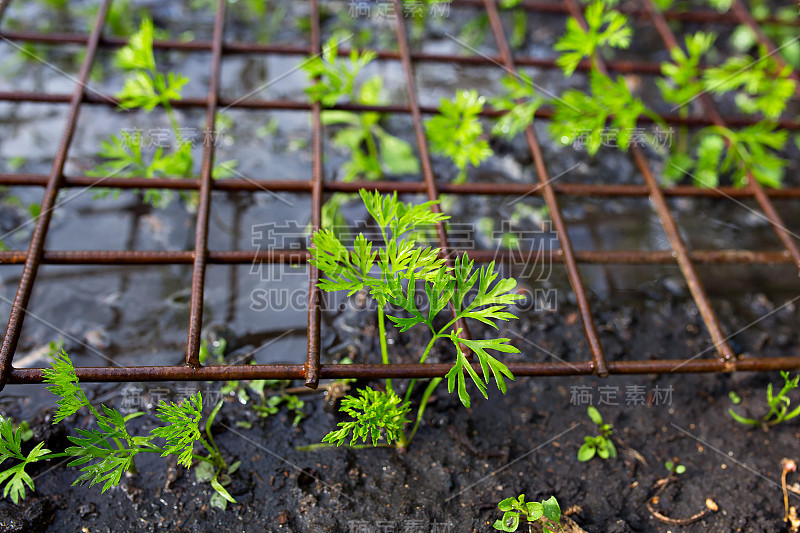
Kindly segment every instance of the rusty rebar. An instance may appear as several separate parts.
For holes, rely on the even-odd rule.
[[[211,186],[214,161],[214,149],[215,125],[219,94],[220,75],[222,59],[222,46],[224,34],[226,0],[218,0],[213,33],[213,45],[211,61],[211,71],[207,96],[206,119],[206,132],[203,145],[203,152],[195,232],[194,258],[191,289],[190,315],[186,359],[186,364],[195,369],[200,367],[199,354],[201,343],[205,279],[208,248],[209,216],[211,205]]]
[[[102,31],[110,0],[102,0],[88,42],[87,50],[78,75],[76,87],[72,96],[64,130],[49,174],[40,209],[32,235],[23,271],[15,298],[11,310],[0,352],[0,391],[4,387],[12,367],[12,363],[24,319],[25,311],[29,302],[44,247],[45,240],[57,198],[69,149],[77,123],[81,104],[86,90],[85,86],[88,81]]]
[[[551,184],[551,178],[546,166],[542,150],[532,125],[528,125],[525,130],[525,137],[534,162],[548,210],[561,247],[565,266],[577,303],[583,326],[593,359],[595,373],[601,376],[608,375],[605,358],[587,295],[574,254],[566,225],[563,219],[556,194]],[[485,7],[505,68],[513,74],[516,74],[516,69],[505,33],[494,0],[484,0]]]

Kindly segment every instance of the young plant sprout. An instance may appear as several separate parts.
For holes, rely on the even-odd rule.
[[[735,186],[746,186],[749,173],[759,182],[770,187],[780,187],[787,162],[776,153],[785,148],[788,132],[778,127],[776,123],[794,92],[797,82],[790,77],[791,67],[781,67],[762,49],[756,58],[745,55],[730,58],[717,67],[700,68],[716,39],[716,34],[700,32],[685,37],[685,50],[679,47],[670,50],[671,61],[662,63],[662,78],[656,80],[663,99],[674,107],[682,118],[688,117],[690,105],[704,93],[732,96],[740,110],[746,113],[763,115],[764,119],[752,125],[736,129],[714,125],[691,132],[685,125],[680,126],[676,142],[666,147],[661,139],[638,127],[639,118],[647,117],[662,131],[669,131],[665,122],[633,94],[622,75],[614,79],[598,69],[600,52],[605,49],[629,47],[632,31],[625,16],[611,8],[616,2],[596,0],[586,8],[585,16],[589,29],[584,31],[576,19],[568,18],[566,34],[554,45],[561,54],[557,61],[566,76],[571,76],[583,58],[590,58],[589,92],[571,89],[554,99],[537,96],[528,77],[521,76],[522,82],[507,77],[503,82],[508,94],[491,100],[495,108],[507,111],[493,129],[493,135],[511,138],[521,133],[532,120],[536,109],[545,104],[553,105],[554,117],[548,128],[553,139],[564,144],[573,144],[579,139],[590,155],[594,155],[604,143],[612,139],[614,146],[627,151],[633,141],[646,143],[664,156],[663,181],[668,186],[689,175],[698,187],[717,187],[721,175],[728,175]]]
[[[598,54],[603,46],[614,48],[628,49],[631,39],[632,31],[628,24],[628,19],[618,11],[606,8],[613,3],[607,0],[595,0],[585,9],[585,17],[589,30],[584,30],[578,21],[571,17],[567,20],[566,32],[554,46],[554,50],[562,52],[556,61],[566,76],[571,76],[578,66],[581,60],[587,57],[591,59],[592,67],[596,66]]]
[[[672,62],[662,64],[664,79],[657,82],[665,101],[677,106],[680,116],[687,117],[690,104],[704,92],[716,94],[731,93],[740,109],[748,114],[762,113],[766,119],[752,125],[736,130],[715,125],[700,129],[692,135],[686,127],[681,127],[679,140],[666,160],[663,174],[667,183],[676,182],[689,173],[699,187],[716,187],[719,183],[719,175],[728,171],[734,184],[738,186],[746,185],[748,172],[760,183],[773,187],[781,187],[786,161],[774,153],[784,148],[789,135],[773,121],[779,118],[794,90],[795,81],[788,78],[789,69],[778,69],[774,61],[763,53],[759,60],[734,57],[718,67],[707,68],[703,71],[698,67],[704,55],[710,50],[716,38],[716,34],[699,32],[685,38],[686,52],[678,48],[671,50]]]
[[[502,500],[498,505],[499,510],[504,512],[503,517],[495,521],[493,525],[494,529],[506,532],[516,532],[523,518],[527,524],[529,532],[532,525],[538,522],[545,533],[560,533],[564,531],[560,524],[561,518],[561,512],[559,504],[554,496],[540,502],[525,502],[525,497],[523,493],[517,498],[512,497]]]
[[[767,402],[769,406],[769,410],[765,415],[758,419],[753,419],[742,416],[738,414],[732,409],[728,411],[731,417],[738,422],[745,425],[754,426],[760,426],[766,430],[770,427],[792,419],[800,415],[800,406],[791,411],[789,409],[791,401],[787,394],[797,388],[800,383],[800,375],[790,379],[790,373],[787,371],[781,371],[781,376],[784,380],[784,384],[776,396],[773,393],[773,387],[771,383],[767,386]]]
[[[138,132],[123,131],[118,135],[112,135],[109,140],[102,142],[98,155],[104,161],[86,174],[101,177],[143,177],[147,178],[170,177],[191,178],[194,161],[192,151],[194,141],[185,138],[186,134],[181,128],[171,102],[182,99],[182,90],[190,78],[174,72],[162,73],[158,71],[153,50],[154,26],[150,18],[144,17],[139,30],[131,36],[127,45],[119,49],[115,56],[115,65],[127,74],[122,90],[117,93],[120,110],[141,109],[148,113],[159,107],[166,112],[174,137],[178,144],[177,148],[168,147],[169,139],[158,139],[158,147],[151,155],[143,151],[146,142]],[[144,201],[154,207],[165,207],[172,199],[174,193],[168,190],[146,189],[144,193]],[[236,166],[236,160],[221,162],[212,170],[212,177],[217,178],[228,176]],[[183,194],[190,203],[194,201],[192,195]],[[105,190],[101,195],[109,193]]]
[[[580,462],[586,462],[592,459],[596,455],[602,459],[616,458],[617,454],[616,449],[611,437],[613,432],[610,424],[604,423],[602,417],[597,409],[593,406],[589,406],[586,411],[593,423],[598,427],[599,435],[593,436],[584,436],[585,443],[578,449],[577,457]]]
[[[419,172],[419,163],[410,144],[404,140],[390,134],[380,124],[383,115],[373,111],[356,113],[342,110],[324,110],[320,117],[323,125],[336,127],[333,144],[347,151],[351,158],[342,167],[342,180],[348,182],[360,177],[369,180],[377,180],[389,175],[415,174]],[[307,73],[312,85],[305,90],[312,102],[319,102],[327,109],[343,101],[358,105],[375,106],[386,104],[381,76],[375,75],[358,86],[357,79],[360,73],[376,56],[375,52],[368,50],[362,52],[352,49],[347,59],[339,59],[339,47],[340,35],[336,34],[324,45],[321,56],[312,56],[301,66]],[[346,200],[346,195],[334,194],[323,207],[322,227],[341,227],[340,205]]]
[[[676,458],[674,461],[665,461],[665,468],[669,471],[671,475],[675,476],[683,474],[686,472],[686,467],[678,462]]]
[[[219,402],[205,421],[205,437],[200,429],[203,406],[202,397],[199,393],[178,404],[167,402],[157,408],[157,416],[163,424],[151,430],[150,435],[138,436],[129,434],[127,422],[144,414],[136,412],[123,416],[118,410],[101,405],[99,410],[89,400],[81,388],[73,364],[64,350],[54,356],[50,368],[44,370],[44,381],[49,384],[48,390],[59,397],[58,406],[53,418],[54,425],[83,409],[87,409],[97,425],[97,429],[76,429],[78,436],[67,436],[72,445],[62,453],[54,453],[44,448],[44,442],[38,443],[26,457],[21,452],[22,428],[13,428],[11,420],[0,417],[0,463],[10,458],[19,460],[17,464],[0,472],[0,483],[9,480],[4,489],[4,496],[10,495],[15,504],[25,497],[25,485],[34,490],[33,481],[25,471],[26,466],[35,462],[65,457],[73,459],[66,466],[82,466],[80,475],[73,484],[103,484],[101,493],[119,484],[123,473],[135,471],[135,457],[141,453],[157,453],[161,456],[176,455],[180,465],[190,468],[194,465],[198,481],[210,482],[215,491],[210,505],[224,509],[228,502],[236,502],[224,487],[231,482],[230,475],[239,467],[239,462],[228,465],[212,437],[211,426],[222,405]],[[209,455],[195,454],[194,443],[199,443]]]
[[[517,318],[505,309],[522,296],[512,293],[516,283],[513,279],[499,279],[492,263],[476,270],[466,254],[456,259],[452,268],[440,256],[441,249],[418,247],[413,237],[415,232],[449,218],[430,209],[436,202],[415,205],[399,202],[396,192],[391,196],[360,190],[361,197],[368,211],[376,222],[383,238],[383,247],[378,247],[361,233],[355,238],[353,250],[348,250],[331,230],[322,229],[312,237],[311,261],[325,276],[318,284],[325,291],[347,291],[349,296],[366,289],[378,305],[378,322],[383,364],[389,363],[385,329],[385,316],[404,332],[417,325],[425,325],[433,334],[418,362],[424,363],[437,339],[448,339],[456,349],[456,362],[446,375],[449,391],[457,390],[459,398],[466,407],[471,406],[466,387],[466,373],[485,398],[491,371],[499,390],[506,392],[505,378],[513,379],[513,375],[504,364],[490,355],[487,350],[509,353],[519,353],[507,338],[465,339],[454,325],[461,319],[477,320],[497,329],[496,322]],[[353,421],[339,423],[340,429],[329,434],[323,441],[340,445],[352,434],[351,441],[371,439],[373,445],[384,439],[387,445],[406,447],[417,431],[428,400],[442,378],[433,378],[424,391],[413,428],[408,435],[403,432],[416,379],[411,381],[402,400],[394,391],[391,380],[386,379],[386,390],[361,389],[357,397],[349,396],[343,400],[341,410],[351,416]],[[482,377],[473,369],[464,352],[464,347],[472,350],[481,365]],[[441,312],[451,304],[457,315],[442,325],[438,319]],[[417,287],[424,288],[428,309],[417,307]],[[385,315],[385,309],[390,304],[404,310],[406,315]]]
[[[432,152],[449,158],[459,171],[454,183],[465,183],[467,176],[467,170],[469,163],[476,167],[493,154],[488,142],[483,138],[483,128],[480,117],[486,99],[474,90],[460,90],[452,100],[441,99],[439,113],[426,122],[426,129]]]

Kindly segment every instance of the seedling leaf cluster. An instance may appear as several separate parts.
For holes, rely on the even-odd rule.
[[[222,501],[236,503],[224,486],[230,483],[229,473],[236,468],[227,463],[212,437],[211,426],[222,405],[221,401],[205,420],[204,435],[200,428],[203,417],[203,402],[201,393],[197,393],[179,404],[168,402],[159,405],[156,415],[161,423],[146,435],[130,434],[128,422],[145,414],[139,411],[126,415],[106,405],[94,406],[81,388],[71,358],[62,350],[53,354],[50,368],[43,370],[43,377],[49,391],[58,397],[52,424],[57,424],[82,410],[88,411],[97,427],[88,429],[78,428],[67,439],[73,444],[60,453],[50,452],[40,441],[26,457],[21,452],[23,428],[14,428],[10,420],[0,417],[0,465],[8,459],[15,459],[19,462],[0,473],[0,483],[7,480],[4,491],[16,503],[25,497],[25,486],[34,490],[33,480],[25,471],[27,464],[64,457],[69,458],[68,467],[80,467],[80,475],[72,485],[101,485],[101,493],[119,484],[124,473],[135,471],[135,457],[141,453],[157,453],[162,457],[176,455],[179,464],[187,468],[195,467],[211,473],[210,482],[216,493],[211,502],[215,506],[224,508]],[[195,444],[200,444],[208,454],[195,453]]]
[[[577,457],[580,462],[585,462],[589,461],[596,456],[602,459],[612,459],[617,457],[616,448],[611,437],[613,432],[612,426],[604,422],[602,417],[598,410],[593,406],[587,407],[587,413],[593,423],[597,426],[599,434],[594,436],[585,436],[584,443],[578,450]]]
[[[131,36],[127,44],[115,53],[115,65],[126,74],[123,87],[116,95],[121,110],[128,111],[139,109],[149,113],[159,107],[164,110],[170,122],[173,139],[158,139],[156,149],[152,152],[144,149],[148,140],[138,131],[123,131],[102,142],[98,155],[103,161],[86,173],[91,176],[102,177],[188,178],[192,176],[194,162],[193,149],[194,140],[186,138],[186,130],[182,129],[171,102],[181,100],[184,87],[190,79],[181,74],[173,72],[162,73],[158,71],[153,48],[155,30],[152,20],[144,16],[139,30]],[[164,207],[172,200],[174,193],[169,190],[145,189],[143,200],[154,207]],[[212,177],[217,178],[229,176],[237,166],[235,159],[219,163],[212,171]],[[191,207],[196,201],[196,195],[181,193]],[[98,191],[98,196],[108,195],[107,191]],[[206,138],[203,142],[210,142],[214,139]]]
[[[438,248],[418,246],[413,235],[425,227],[444,222],[448,217],[434,210],[435,201],[416,205],[399,202],[396,194],[384,196],[378,193],[361,190],[360,194],[367,210],[377,224],[384,243],[370,242],[362,233],[355,237],[352,250],[348,249],[331,230],[323,229],[312,237],[311,261],[324,275],[318,286],[325,291],[345,291],[349,296],[365,289],[377,303],[383,363],[388,363],[384,325],[384,315],[402,332],[420,324],[430,330],[432,337],[418,360],[423,364],[437,340],[449,340],[456,352],[456,361],[446,376],[449,391],[457,390],[459,398],[467,408],[471,405],[466,386],[467,374],[484,397],[488,397],[487,387],[491,374],[502,393],[506,391],[505,379],[514,377],[506,366],[486,350],[518,354],[508,338],[464,339],[455,324],[462,319],[476,320],[497,329],[497,322],[517,318],[507,309],[522,296],[513,292],[516,282],[512,279],[499,279],[493,263],[478,269],[466,254],[456,259],[452,267],[447,265]],[[367,389],[361,390],[359,398],[346,399],[341,409],[356,421],[327,436],[326,442],[342,443],[348,434],[353,433],[353,438],[369,435],[375,443],[382,434],[404,446],[417,429],[424,409],[424,403],[441,380],[437,378],[429,382],[414,428],[407,440],[400,432],[416,380],[411,381],[401,404],[393,393],[391,381],[387,380],[385,393]],[[464,355],[467,348],[477,356],[482,373],[478,374]],[[452,304],[456,316],[441,325],[439,315]],[[422,288],[427,302],[427,309],[417,305],[418,288]],[[388,305],[406,313],[385,315]],[[371,402],[382,407],[376,410],[366,409]]]
[[[560,533],[564,531],[560,524],[561,518],[561,511],[558,502],[554,496],[540,502],[525,502],[525,495],[521,494],[516,498],[512,497],[502,500],[498,505],[498,509],[504,512],[503,517],[495,521],[493,525],[494,529],[506,532],[516,532],[523,519],[528,526],[538,522],[545,533]]]
[[[782,371],[780,376],[784,379],[784,383],[780,390],[775,394],[771,383],[767,386],[766,397],[769,408],[768,412],[758,419],[749,418],[738,414],[733,409],[729,409],[730,416],[739,423],[750,426],[760,426],[767,430],[770,427],[795,418],[800,414],[800,406],[790,411],[791,400],[788,395],[790,392],[800,386],[800,374],[791,379],[789,371]]]

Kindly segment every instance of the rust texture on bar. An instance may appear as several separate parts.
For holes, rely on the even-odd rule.
[[[526,140],[532,155],[543,193],[561,248],[567,273],[576,298],[581,318],[593,359],[595,373],[601,376],[606,376],[608,372],[603,352],[587,295],[574,254],[566,225],[561,214],[556,194],[551,184],[551,179],[544,160],[544,156],[532,125],[528,125],[525,131]],[[516,67],[513,61],[509,45],[494,0],[485,0],[485,6],[505,68],[512,74],[516,74]]]
[[[190,317],[186,357],[186,364],[193,368],[200,368],[199,355],[201,341],[206,267],[208,248],[209,217],[211,206],[211,187],[214,159],[214,141],[207,136],[203,145],[203,155],[195,233],[194,259],[191,290]],[[218,102],[220,75],[222,59],[222,45],[224,34],[226,0],[218,0],[213,33],[213,46],[206,114],[206,131],[214,132]]]
[[[201,180],[181,178],[102,178],[87,176],[64,176],[61,187],[82,187],[101,186],[105,188],[137,189],[150,188],[159,188],[181,190],[198,190]],[[476,182],[463,184],[445,183],[436,184],[440,193],[459,195],[510,195],[543,196],[542,185],[525,183],[489,183]],[[650,191],[646,185],[624,184],[616,185],[612,184],[552,183],[551,185],[557,194],[569,196],[608,197],[649,197]],[[223,191],[280,192],[309,193],[312,189],[313,181],[277,180],[260,180],[229,178],[212,181],[212,189]],[[322,182],[323,190],[329,192],[357,193],[360,189],[367,188],[377,190],[383,193],[426,193],[426,184],[418,182],[371,181],[354,181],[350,182]],[[726,186],[714,188],[702,188],[694,186],[680,185],[661,189],[664,195],[670,197],[703,197],[721,199],[752,197],[752,193],[745,188]],[[27,186],[47,186],[48,176],[36,174],[0,174],[0,185]],[[766,189],[764,194],[773,199],[800,199],[800,186],[780,189]]]
[[[767,219],[786,249],[793,259],[796,266],[800,267],[800,251],[792,235],[787,229],[785,223],[780,216],[761,185],[749,169],[746,174],[748,182],[748,190],[752,193],[763,212],[763,216]],[[665,20],[651,0],[644,0],[653,22],[666,47],[671,50],[680,47],[679,43]],[[713,101],[707,93],[701,93],[699,100],[705,112],[714,124],[728,128],[727,124],[718,111]],[[800,83],[794,84],[799,96],[800,94]],[[771,52],[776,55],[777,50],[772,47]],[[793,71],[793,77],[797,82],[797,75]],[[734,2],[740,7],[740,3]],[[778,58],[784,64],[782,59]]]
[[[13,358],[20,335],[26,309],[28,305],[44,247],[45,240],[57,198],[69,149],[77,124],[81,104],[86,90],[85,86],[89,77],[110,2],[110,0],[102,0],[88,42],[87,50],[76,81],[77,84],[71,99],[64,132],[58,146],[42,201],[40,212],[33,230],[24,268],[13,304],[0,351],[0,390],[4,387],[12,367]]]
[[[43,252],[41,263],[59,265],[140,265],[193,264],[195,254],[191,251],[147,251],[125,250],[114,251],[74,250],[53,250]],[[672,250],[645,251],[632,250],[577,250],[572,253],[577,263],[602,264],[674,264],[675,258]],[[303,264],[309,261],[309,254],[302,250],[221,251],[209,250],[207,256],[207,264],[251,264],[255,262],[266,264]],[[695,263],[710,264],[785,264],[794,262],[786,251],[714,250],[695,250],[688,253]],[[510,261],[534,263],[541,260],[564,262],[563,250],[522,251],[501,249],[497,250],[468,250],[469,257],[479,263],[488,263],[494,261]],[[0,265],[25,264],[27,252],[23,250],[0,251]],[[464,255],[464,250],[452,249],[451,254],[455,256]]]
[[[304,375],[304,365],[249,365],[207,366],[197,369],[184,366],[96,367],[76,367],[76,376],[83,382],[178,381],[212,381],[258,379],[302,379]],[[419,378],[442,377],[449,371],[452,365],[445,363],[423,364],[381,364],[321,365],[320,378],[325,379],[360,378],[371,379],[394,378]],[[607,366],[610,374],[709,373],[726,372],[732,369],[719,359],[662,359],[657,360],[608,361]],[[569,376],[594,374],[594,364],[590,361],[573,362],[536,362],[508,363],[507,367],[517,376]],[[792,370],[800,368],[800,354],[777,357],[745,359],[739,362],[736,371],[765,371]],[[9,382],[17,384],[42,383],[42,368],[37,368],[12,369]],[[472,363],[474,371],[481,372],[480,363]]]
[[[693,264],[688,249],[681,236],[677,224],[672,215],[660,185],[650,168],[646,157],[641,149],[635,145],[631,145],[630,150],[637,167],[643,176],[650,191],[650,199],[660,219],[671,246],[676,254],[676,258],[687,284],[719,355],[725,363],[735,368],[736,360],[735,355],[728,343],[719,321]],[[571,14],[585,30],[588,27],[582,11],[576,0],[565,0]],[[603,73],[608,74],[602,58],[598,57],[597,66]]]
[[[234,109],[311,111],[313,105],[306,102],[286,100],[234,99],[218,98],[218,106]],[[59,93],[46,94],[27,91],[0,91],[0,101],[40,103],[68,103],[71,98],[69,94]],[[410,114],[411,110],[408,106],[395,104],[371,105],[352,103],[341,103],[330,107],[331,109],[360,112],[369,111],[384,113]],[[685,125],[692,127],[701,127],[713,124],[711,120],[702,116],[683,117],[677,114],[662,114],[661,119],[668,124]],[[85,94],[84,103],[96,105],[117,106],[119,101],[115,96],[99,93]],[[206,98],[189,98],[171,100],[170,105],[176,108],[205,108],[207,103]],[[731,126],[742,127],[757,124],[759,118],[746,116],[732,116],[726,120]],[[792,131],[800,130],[800,120],[780,119],[777,123],[780,127]],[[550,108],[543,107],[536,110],[534,118],[551,119],[554,111]],[[481,112],[481,116],[490,117],[500,117],[504,112],[488,107]],[[434,114],[438,112],[437,108],[429,106],[418,106],[421,114]],[[652,117],[642,116],[640,119],[642,123],[653,123]],[[493,61],[488,56],[482,61]]]
[[[309,280],[307,356],[305,366],[305,386],[314,389],[318,388],[320,366],[321,306],[320,290],[318,286],[319,278],[319,271],[317,267],[310,265],[309,272]],[[311,235],[320,230],[321,222],[322,196],[324,178],[322,160],[323,156],[322,139],[321,106],[320,102],[314,102],[312,106],[312,139],[313,161],[311,187]],[[318,0],[310,0],[311,40],[310,55],[316,55],[321,53],[320,17]]]

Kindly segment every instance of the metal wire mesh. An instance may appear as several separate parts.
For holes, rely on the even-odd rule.
[[[49,174],[0,174],[0,185],[44,187],[44,197],[28,250],[1,251],[0,263],[24,265],[0,351],[0,383],[41,383],[41,368],[14,368],[14,355],[38,270],[41,264],[102,265],[192,264],[190,316],[185,366],[78,367],[78,378],[86,382],[121,381],[267,379],[302,379],[314,389],[321,378],[403,378],[443,376],[449,369],[449,364],[320,364],[320,298],[317,268],[309,267],[307,358],[305,364],[202,366],[199,361],[205,279],[207,264],[304,263],[309,259],[306,250],[209,250],[208,240],[212,190],[292,192],[310,195],[312,230],[319,229],[324,193],[376,189],[382,192],[421,193],[434,201],[441,195],[532,195],[544,198],[561,246],[546,258],[563,263],[576,298],[590,357],[578,362],[518,362],[507,365],[515,375],[528,376],[633,374],[675,372],[711,372],[800,368],[800,356],[738,359],[694,267],[698,264],[800,263],[800,251],[773,204],[773,200],[800,199],[800,188],[763,189],[751,175],[747,187],[706,189],[687,186],[661,187],[642,150],[634,145],[630,152],[643,184],[552,184],[542,148],[532,126],[524,134],[540,183],[439,183],[434,174],[423,125],[423,115],[435,113],[436,109],[419,105],[413,72],[417,63],[433,62],[502,67],[514,73],[518,67],[557,68],[554,59],[513,56],[495,0],[453,0],[453,4],[485,11],[499,52],[497,56],[465,56],[412,52],[408,42],[406,22],[401,15],[394,19],[398,51],[378,51],[378,59],[401,62],[408,105],[368,106],[342,103],[335,109],[407,114],[411,117],[422,169],[423,182],[337,182],[324,180],[322,164],[323,142],[320,105],[286,100],[227,100],[219,96],[222,56],[248,54],[304,56],[321,52],[319,0],[310,0],[310,41],[307,47],[230,42],[224,39],[226,0],[217,1],[212,41],[187,41],[157,40],[156,49],[211,53],[210,80],[206,98],[188,98],[174,102],[174,106],[205,109],[207,129],[214,131],[217,108],[311,111],[313,168],[308,181],[212,179],[214,143],[204,143],[201,174],[195,179],[93,177],[64,175],[64,168],[82,105],[116,106],[115,97],[86,91],[85,86],[99,47],[123,47],[125,39],[104,37],[103,28],[111,0],[102,0],[90,35],[2,31],[1,38],[14,42],[85,45],[86,51],[72,95],[24,91],[0,92],[0,101],[56,103],[70,106],[66,124]],[[717,352],[713,358],[608,361],[603,352],[584,283],[578,270],[581,263],[618,264],[678,264]],[[44,249],[58,192],[63,188],[99,186],[110,188],[195,190],[199,192],[194,251],[93,251]],[[564,197],[649,197],[672,247],[666,251],[574,251],[558,201]],[[690,250],[681,236],[667,200],[676,197],[754,199],[784,247],[783,251],[721,250]],[[679,46],[667,20],[747,25],[779,63],[783,61],[741,0],[735,0],[730,11],[659,12],[649,0],[643,0],[638,6],[620,8],[629,15],[654,25],[667,50]],[[700,98],[706,117],[661,116],[669,124],[699,126],[714,124],[735,127],[755,123],[750,118],[722,116],[707,96]],[[574,0],[562,2],[523,2],[519,6],[530,12],[569,14],[585,25],[580,5]],[[602,71],[651,75],[660,73],[659,63],[648,61],[599,61]],[[481,262],[510,258],[519,261],[542,260],[542,252],[470,251],[471,257]],[[446,227],[437,227],[437,242],[448,259],[459,250],[450,250]],[[790,130],[800,129],[798,121],[782,120],[780,126]],[[540,108],[535,117],[546,120],[552,118],[552,111]],[[797,25],[798,20],[788,22],[770,17],[770,23]],[[393,0],[397,13],[402,13],[402,0]],[[590,66],[585,60],[577,67],[585,72]],[[7,3],[0,1],[0,22]],[[483,115],[497,116],[497,112],[488,110]]]

